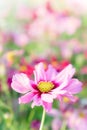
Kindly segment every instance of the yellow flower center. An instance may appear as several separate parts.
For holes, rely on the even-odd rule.
[[[82,112],[79,113],[80,118],[84,118],[85,116],[86,115]]]
[[[68,97],[63,97],[63,101],[66,103],[70,103],[68,102],[70,101]]]
[[[25,67],[24,65],[20,67],[20,71],[26,71],[27,70],[26,65]]]
[[[52,89],[54,88],[54,84],[51,82],[47,82],[41,81],[40,83],[39,81],[38,88],[40,92],[48,92]]]

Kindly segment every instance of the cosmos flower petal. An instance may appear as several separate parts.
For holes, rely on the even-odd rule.
[[[49,115],[55,118],[56,116],[57,118],[61,116],[60,110],[59,112],[58,109],[53,108],[50,112],[46,113]]]
[[[70,63],[68,66],[59,73],[57,75],[54,80],[56,82],[60,83],[65,82],[63,81],[69,78],[72,78],[75,72],[75,70]]]
[[[74,102],[76,101],[76,97],[74,96],[70,93],[66,93],[65,96],[66,97],[71,101]],[[63,95],[61,98],[63,99]]]
[[[52,108],[52,103],[50,103],[43,101],[42,103],[44,104],[42,104],[46,111],[49,112]]]
[[[39,63],[39,64],[35,66],[34,77],[35,75],[35,83],[37,83],[41,80],[46,80],[46,77],[43,63]]]
[[[35,95],[36,94],[30,92],[26,94],[25,95],[20,97],[19,100],[19,104],[23,103],[21,104],[23,104],[31,102],[33,99],[33,98]]]
[[[51,92],[53,94],[51,95],[55,97],[55,98],[60,94],[61,95],[66,93],[68,91],[64,90],[57,90],[53,89],[55,90]]]
[[[40,106],[41,104],[41,100],[39,95],[37,94],[36,94],[33,99],[32,108],[35,106]]]
[[[26,92],[31,90],[31,85],[29,79],[26,74],[20,73],[18,74],[16,74],[13,76],[11,85],[14,90],[19,93],[26,93]]]
[[[31,107],[34,108],[36,106],[41,106],[41,104],[42,106],[41,101],[36,101],[38,102],[34,101],[33,100]]]
[[[37,103],[39,102],[33,101],[31,107],[32,108],[34,108],[36,106],[40,106],[42,104]]]
[[[66,89],[66,91],[71,92],[73,94],[79,93],[82,89],[81,85],[82,87],[82,83],[77,79],[72,79]]]
[[[51,94],[47,93],[46,94],[44,93],[42,94],[41,95],[41,99],[46,102],[51,103],[53,102],[53,96]]]
[[[63,81],[59,86],[52,90],[52,92],[54,92],[58,94],[59,94],[59,92],[65,88],[68,84],[68,83],[69,82],[67,78],[65,81],[64,79],[64,83]]]
[[[46,78],[49,82],[50,79],[52,81],[57,74],[58,72],[50,65],[49,65],[47,70],[46,73]]]

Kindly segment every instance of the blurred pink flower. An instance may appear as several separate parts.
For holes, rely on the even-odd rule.
[[[67,58],[68,58],[68,59],[72,57],[73,54],[77,54],[83,51],[83,47],[81,43],[77,40],[76,39],[72,39],[70,40],[69,40],[58,43],[58,45],[60,49],[62,57]]]
[[[13,34],[13,39],[15,43],[16,44],[21,47],[22,47],[28,44],[30,40],[29,39],[28,35],[24,33],[16,34],[17,33]]]
[[[13,75],[17,72],[17,70],[13,68],[9,67],[11,68],[6,68],[6,72],[7,70],[6,75],[7,79],[5,80],[7,81],[8,89],[11,90],[11,84]]]
[[[83,52],[84,54],[85,59],[87,59],[87,50],[86,50]]]
[[[0,44],[3,46],[8,42],[9,38],[9,33],[4,31],[0,31]]]
[[[87,1],[86,0],[80,1],[82,0],[65,0],[67,8],[71,11],[75,13],[76,14],[80,15],[87,14]]]
[[[81,70],[81,74],[86,74],[87,76],[87,66],[84,66]]]
[[[23,50],[13,50],[11,51],[5,52],[5,53],[2,58],[5,65],[5,66],[9,66],[8,67],[13,65],[15,61],[14,57],[15,59],[16,56],[20,56],[19,57],[23,55],[24,51],[23,53]]]
[[[54,118],[52,122],[52,130],[60,130],[62,124],[61,120],[57,119],[59,118]]]
[[[62,115],[60,114],[62,114],[61,111],[56,110],[58,109],[52,109],[51,111],[47,113],[49,115],[53,117],[52,124],[51,122],[52,126],[52,130],[60,130],[60,129],[62,125],[63,121],[60,120]]]
[[[68,114],[68,126],[70,129],[77,130],[86,130],[87,128],[87,110],[81,109],[83,110],[74,110],[70,112],[68,110],[67,116]]]
[[[31,123],[31,130],[38,130],[40,126],[40,120],[33,120]]]
[[[59,16],[57,25],[59,25],[58,28],[59,33],[64,33],[64,32],[70,35],[74,34],[81,25],[81,20],[78,18],[72,16],[68,16],[68,15],[64,17],[60,17]]]
[[[18,7],[16,10],[16,18],[19,20],[30,20],[32,16],[32,12],[30,11],[32,11],[29,7],[22,4],[19,6]]]
[[[31,66],[29,63],[28,64],[24,58],[20,61],[19,70],[20,73],[25,73],[29,78],[33,73],[34,68],[32,64]]]
[[[56,70],[56,71],[60,72],[62,70],[68,65],[71,63],[67,60],[58,61],[58,59],[54,56],[55,57],[51,57],[51,64]]]
[[[27,17],[28,19],[28,20],[24,28],[25,29],[26,29],[27,34],[30,41],[34,40],[38,40],[38,39],[40,40],[44,38],[46,39],[47,38],[51,40],[57,39],[57,37],[63,33],[66,33],[70,35],[74,34],[81,25],[81,21],[80,18],[76,17],[77,16],[72,16],[70,15],[64,10],[60,12],[52,6],[51,2],[48,2],[44,4],[36,7],[37,8],[30,8],[21,6],[19,9],[19,12],[18,10],[17,15],[19,15],[19,19],[22,19],[22,14],[24,18],[24,21]]]
[[[37,106],[43,105],[42,106],[47,110],[45,111],[50,111],[52,107],[53,100],[56,99],[60,99],[58,100],[62,101],[62,97],[65,96],[69,98],[70,100],[74,101],[74,97],[73,94],[75,94],[81,91],[82,87],[81,88],[82,84],[78,79],[72,78],[75,72],[75,70],[70,63],[65,69],[64,69],[59,73],[50,65],[49,65],[47,70],[44,70],[44,66],[43,63],[39,63],[39,64],[35,66],[34,74],[35,78],[35,80],[34,81],[29,79],[26,74],[21,73],[17,74],[14,75],[12,80],[12,84],[11,85],[14,90],[20,93],[25,94],[25,95],[20,97],[19,99],[19,103],[28,103],[32,101],[33,99],[33,102],[32,107]]]
[[[4,52],[3,51],[3,46],[4,45],[0,44],[0,53]]]

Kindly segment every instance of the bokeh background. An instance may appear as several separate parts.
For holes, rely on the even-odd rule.
[[[43,130],[87,130],[87,1],[85,0],[44,0],[13,0],[15,1],[9,0],[4,0],[0,2],[0,130],[38,130],[39,128],[42,112],[42,107],[36,107],[32,109],[31,104],[21,105],[18,104],[18,98],[20,95],[12,90],[11,85],[12,78],[13,74],[21,72],[25,73],[31,79],[33,71],[35,65],[40,62],[43,62],[45,67],[50,64],[59,72],[69,64],[71,63],[76,69],[75,77],[77,77],[83,84],[83,88],[81,92],[76,97],[76,101],[74,104],[65,97],[62,106],[58,101],[54,101],[52,113],[47,113],[45,122]]]

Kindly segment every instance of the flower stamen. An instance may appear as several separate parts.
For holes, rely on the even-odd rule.
[[[52,89],[54,88],[54,84],[51,82],[47,82],[41,81],[40,83],[39,81],[38,88],[40,92],[48,92]]]

